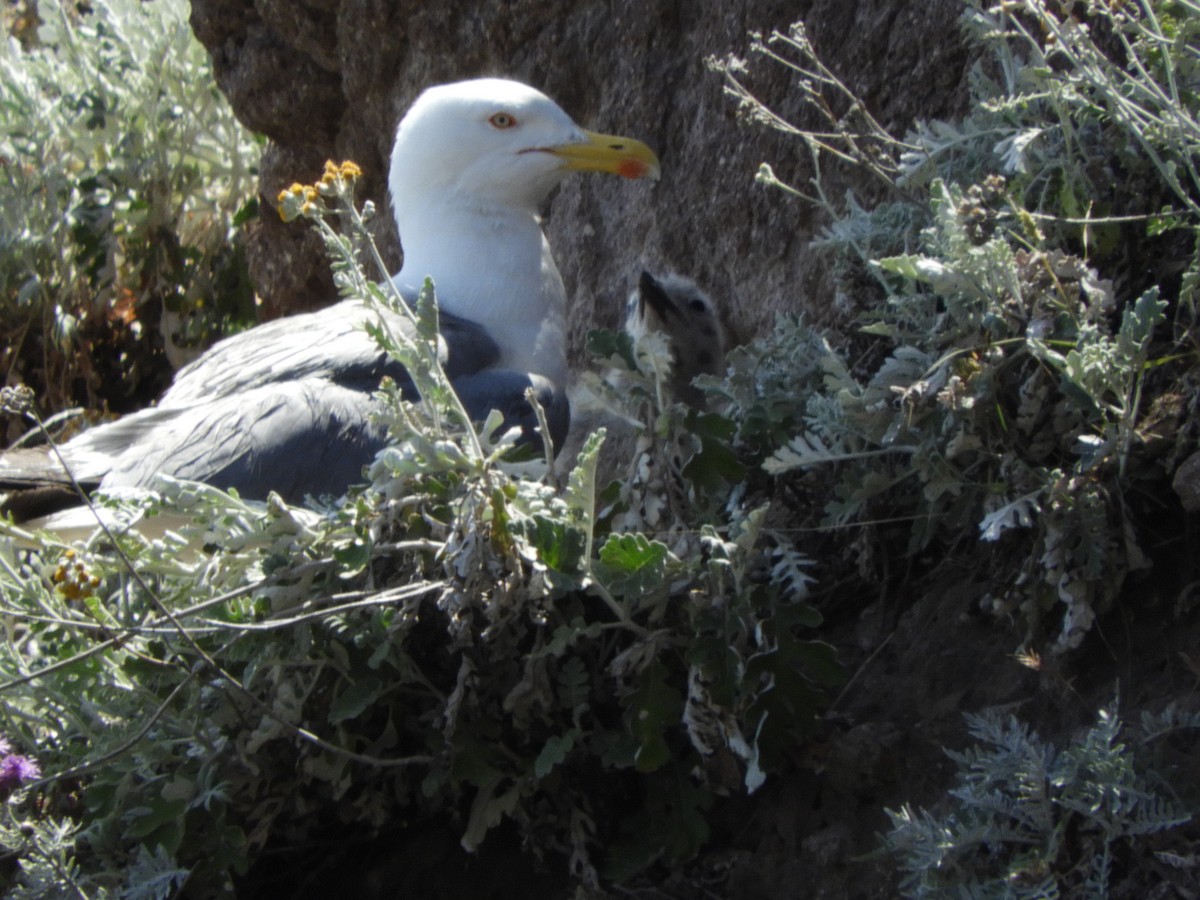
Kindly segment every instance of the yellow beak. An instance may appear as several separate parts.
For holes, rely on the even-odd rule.
[[[645,178],[657,180],[660,174],[659,160],[653,151],[643,142],[630,138],[584,131],[585,141],[546,147],[545,151],[564,159],[567,170],[594,171],[617,174],[630,179]]]

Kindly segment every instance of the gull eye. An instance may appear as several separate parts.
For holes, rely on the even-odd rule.
[[[494,127],[500,130],[504,130],[512,128],[517,125],[517,119],[512,115],[505,112],[498,112],[489,117],[488,122]]]

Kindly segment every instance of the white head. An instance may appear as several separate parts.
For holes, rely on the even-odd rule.
[[[484,210],[494,208],[533,212],[563,178],[573,170],[605,171],[632,177],[658,177],[658,161],[646,145],[631,139],[592,133],[580,128],[554,101],[527,85],[506,79],[484,78],[430,87],[415,101],[399,125],[391,164],[389,184],[403,239],[403,224],[419,216],[432,197]]]

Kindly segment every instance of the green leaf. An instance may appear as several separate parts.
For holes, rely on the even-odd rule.
[[[593,639],[603,633],[604,627],[602,623],[585,624],[583,618],[575,617],[566,625],[562,625],[555,629],[546,645],[536,652],[533,656],[560,656],[579,639]]]
[[[565,661],[558,674],[559,699],[562,706],[575,714],[587,705],[592,680],[582,659],[577,656],[572,656]]]
[[[671,752],[665,738],[666,732],[680,723],[683,711],[683,698],[679,691],[666,682],[668,671],[660,661],[654,660],[642,671],[639,686],[623,700],[629,729],[639,744],[634,759],[636,769],[643,773],[653,772],[671,760]]]
[[[334,560],[343,568],[339,574],[344,578],[353,577],[362,571],[370,561],[370,547],[367,542],[357,539],[352,542],[335,549],[333,553]]]
[[[641,533],[611,534],[599,551],[599,562],[594,567],[595,574],[611,592],[617,595],[635,598],[657,591],[664,586],[669,550],[665,544],[651,540]]]
[[[581,530],[559,520],[541,516],[536,516],[518,525],[514,525],[514,531],[520,531],[538,551],[539,558],[550,570],[573,577],[580,573],[586,545],[586,536]]]
[[[234,215],[231,221],[232,227],[239,228],[246,224],[259,217],[259,205],[257,197],[250,197]]]
[[[831,646],[817,641],[802,641],[785,632],[779,635],[776,650],[752,656],[746,667],[745,683],[770,685],[754,699],[746,715],[746,721],[759,730],[758,744],[763,753],[763,768],[771,769],[780,764],[799,737],[810,733],[816,725],[818,717],[829,701],[822,686],[830,686],[845,682],[845,669],[837,662],[835,652]]]
[[[608,881],[621,884],[649,867],[663,855],[664,849],[660,841],[646,839],[647,835],[641,832],[632,836],[613,842],[608,849],[608,853],[603,870],[603,878]]]
[[[587,348],[589,353],[599,361],[613,364],[619,361],[629,371],[637,371],[638,368],[633,340],[629,334],[623,331],[617,332],[604,329],[590,330],[587,337]]]
[[[521,796],[520,784],[515,784],[504,792],[496,794],[502,778],[498,773],[492,781],[480,787],[473,802],[467,828],[461,840],[462,847],[469,852],[475,852],[482,844],[487,832],[513,813]]]
[[[590,559],[592,551],[592,537],[595,531],[596,491],[596,480],[601,449],[606,435],[606,429],[599,428],[588,436],[577,456],[577,462],[569,477],[564,497],[568,507],[571,523],[579,529],[585,538],[584,558]]]
[[[1158,287],[1152,287],[1141,295],[1133,305],[1125,309],[1119,334],[1122,347],[1131,357],[1143,353],[1155,327],[1164,320],[1164,313],[1168,302],[1159,298]]]
[[[335,724],[355,718],[361,714],[378,699],[384,688],[383,682],[378,678],[371,676],[353,684],[339,695],[332,705],[328,717],[329,724]]]
[[[705,813],[712,806],[713,796],[704,788],[695,784],[682,765],[677,765],[646,779],[646,799],[641,809],[622,822],[623,837],[611,843],[603,872],[605,878],[619,882],[628,879],[661,858],[676,865],[694,857],[708,839],[710,832]]]
[[[553,736],[549,738],[535,760],[533,769],[535,777],[539,779],[545,778],[555,767],[563,763],[572,749],[581,733],[579,729],[574,728],[560,736]]]
[[[176,865],[172,855],[159,844],[152,851],[143,843],[137,848],[137,855],[125,872],[126,886],[121,895],[124,900],[158,900],[176,896],[191,872]]]
[[[726,485],[737,484],[746,476],[746,468],[739,460],[732,446],[737,427],[733,421],[714,413],[699,413],[690,409],[685,422],[686,429],[700,440],[700,450],[684,466],[683,475],[701,490],[711,493],[719,491]]]
[[[131,809],[126,814],[129,824],[126,829],[125,836],[129,841],[150,846],[162,846],[168,854],[174,854],[180,846],[184,831],[184,814],[187,808],[188,801],[181,799],[170,800],[154,799],[148,806]]]
[[[903,255],[880,259],[875,264],[884,271],[899,275],[914,281],[920,280],[920,275],[917,268],[917,263],[925,258],[913,255]]]

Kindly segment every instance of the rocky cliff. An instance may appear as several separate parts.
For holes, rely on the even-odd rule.
[[[440,4],[391,0],[192,0],[192,26],[213,57],[219,83],[243,122],[269,139],[261,167],[262,215],[253,239],[252,266],[266,317],[326,304],[334,295],[318,244],[304,224],[283,225],[270,211],[282,186],[317,178],[325,158],[354,159],[364,169],[363,193],[386,211],[386,170],[394,128],[409,103],[426,85],[482,75],[512,76],[545,90],[584,126],[641,137],[658,150],[664,177],[654,186],[592,176],[570,179],[546,210],[547,228],[571,297],[570,356],[579,362],[588,328],[614,325],[639,268],[673,269],[692,275],[726,306],[736,331],[747,336],[770,326],[777,311],[805,309],[822,322],[831,303],[821,280],[822,258],[808,245],[819,223],[812,209],[753,183],[758,164],[769,159],[782,177],[805,181],[808,154],[797,139],[737,122],[735,104],[723,94],[721,76],[705,66],[706,57],[745,53],[749,31],[768,33],[803,19],[823,59],[860,95],[883,124],[900,134],[913,118],[947,115],[961,103],[968,56],[957,29],[958,0],[896,3],[885,0],[745,0],[736,4],[720,0],[573,0],[553,4],[528,0],[477,0]],[[803,116],[784,68],[760,64],[752,74],[754,87],[788,116]],[[401,251],[389,215],[377,219],[380,241],[398,266]]]

